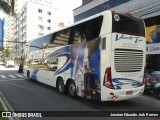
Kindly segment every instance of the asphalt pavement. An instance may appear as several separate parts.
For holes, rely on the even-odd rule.
[[[20,73],[18,73],[18,68],[3,68],[1,65],[0,70],[0,91],[2,92],[1,97],[8,108],[9,110],[7,111],[30,111],[43,112],[48,111],[48,114],[51,110],[53,115],[54,114],[58,111],[62,111],[57,114],[63,115],[66,111],[70,111],[69,114],[74,116],[76,114],[75,111],[82,111],[82,116],[88,112],[89,111],[93,111],[93,116],[100,111],[125,111],[123,112],[132,111],[160,111],[160,100],[156,98],[151,95],[144,95],[140,97],[137,98],[124,101],[114,102],[105,102],[101,103],[83,99],[84,98],[73,99],[71,98],[67,95],[60,95],[55,88],[42,84],[42,83],[30,81]],[[108,119],[115,120],[135,120],[133,119],[140,120],[158,120],[158,118],[150,117],[138,117],[140,118],[134,117],[55,117],[49,118],[51,117],[39,118],[29,118],[21,117],[20,120],[76,120],[104,120]]]

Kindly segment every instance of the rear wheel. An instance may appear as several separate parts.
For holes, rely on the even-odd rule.
[[[66,91],[64,83],[63,78],[59,78],[58,81],[57,85],[57,89],[60,94],[65,94]]]
[[[72,79],[70,82],[69,80],[68,89],[68,93],[72,98],[76,98],[77,97],[76,90],[76,86],[74,81]]]

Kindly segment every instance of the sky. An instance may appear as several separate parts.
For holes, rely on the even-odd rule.
[[[52,7],[56,8],[57,11],[56,14],[57,21],[62,20],[60,21],[64,21],[66,25],[72,23],[73,23],[73,12],[72,10],[82,5],[82,0],[54,0],[54,6]]]
[[[5,13],[4,15],[3,11],[0,10],[0,17],[1,19],[5,17]]]
[[[53,0],[54,2],[54,3],[53,7],[56,8],[57,13],[56,14],[56,18],[63,21],[68,22],[69,20],[71,24],[73,21],[73,14],[72,10],[82,5],[82,0]],[[0,13],[0,18],[4,17],[5,16],[1,10]]]
[[[82,4],[82,0],[53,0],[54,2],[54,6],[53,7],[65,10],[72,10],[81,5]]]

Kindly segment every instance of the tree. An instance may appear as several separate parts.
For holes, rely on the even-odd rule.
[[[6,59],[7,61],[9,57],[12,53],[12,50],[8,49],[4,49],[2,52],[2,54]]]
[[[6,14],[10,14],[13,15],[14,13],[14,5],[15,1],[13,0],[7,0],[7,2],[4,0],[0,0],[0,10],[3,10]]]
[[[3,51],[4,47],[0,47],[0,51]]]

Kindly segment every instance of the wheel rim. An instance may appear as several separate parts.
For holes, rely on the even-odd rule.
[[[75,87],[74,83],[71,83],[69,87],[69,91],[72,96],[75,94],[76,87]]]
[[[64,89],[64,85],[62,81],[60,79],[58,86],[59,91],[62,92]]]

